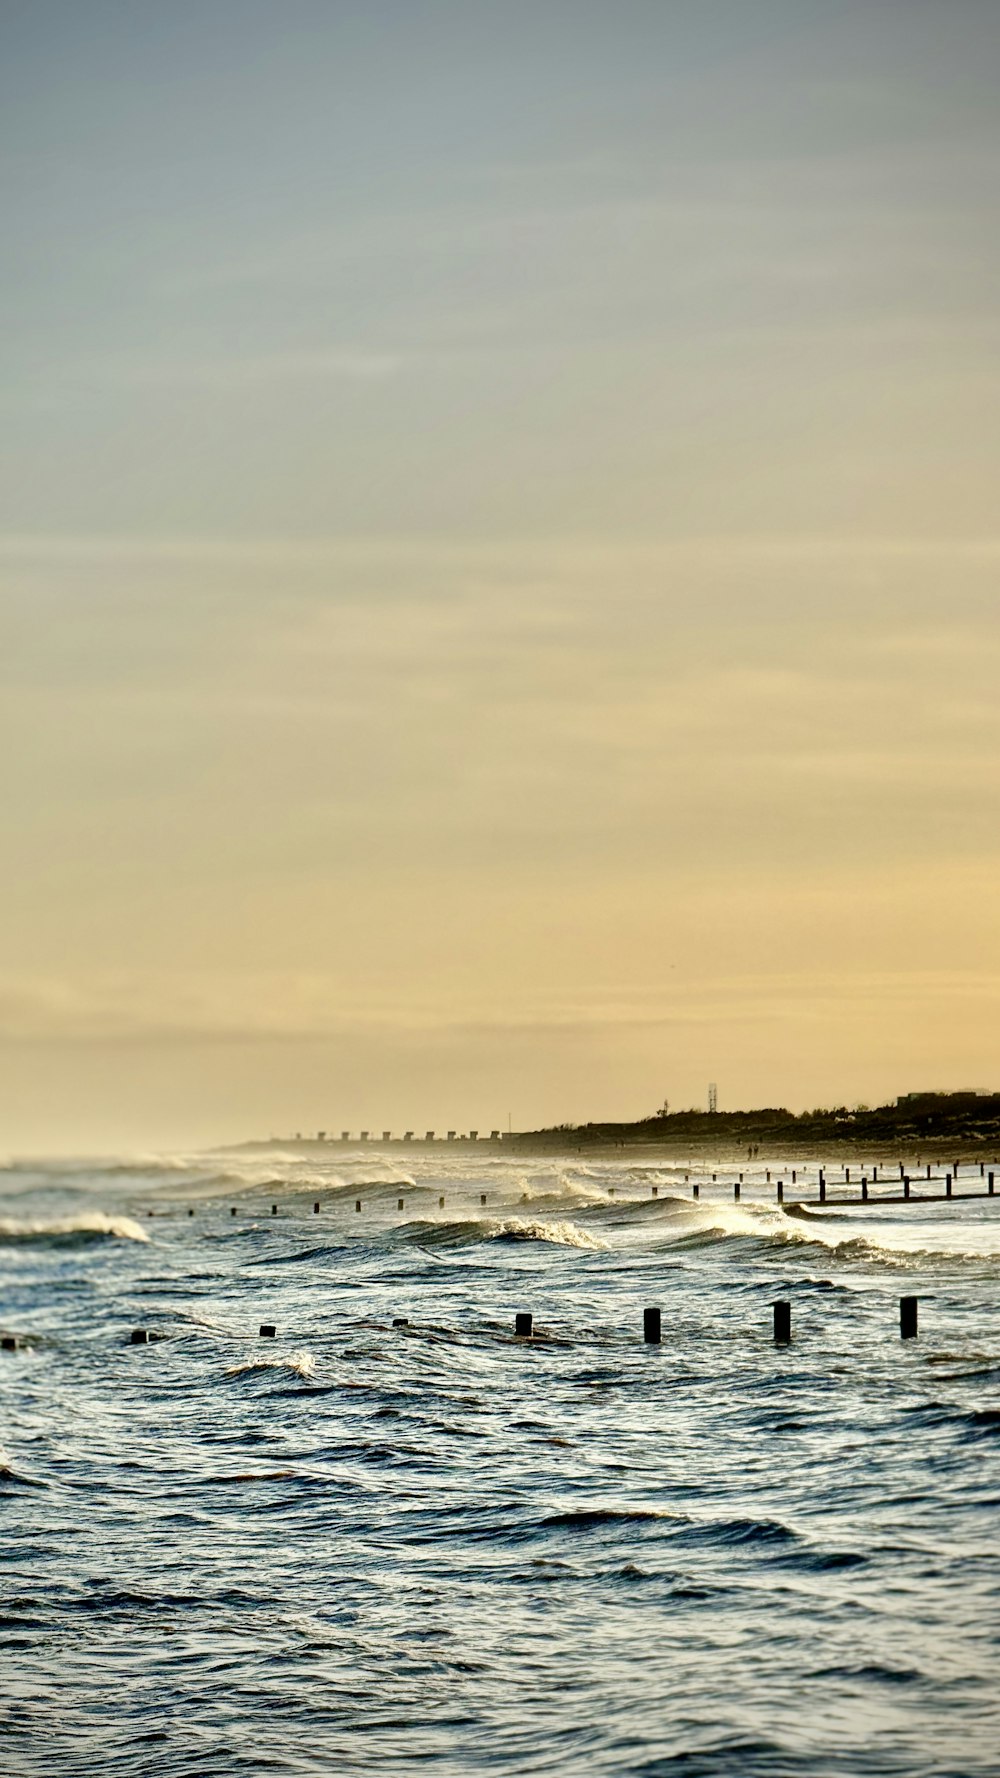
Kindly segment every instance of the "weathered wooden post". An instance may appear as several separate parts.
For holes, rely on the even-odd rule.
[[[531,1337],[533,1318],[531,1312],[517,1312],[515,1316],[515,1337]]]
[[[274,1338],[276,1335],[276,1328],[274,1324],[261,1324],[259,1328],[259,1337],[264,1338]]]
[[[791,1304],[787,1301],[776,1301],[773,1305],[773,1335],[775,1344],[788,1344],[791,1340]]]
[[[661,1311],[659,1307],[646,1307],[643,1312],[643,1335],[645,1343],[661,1344]]]
[[[918,1298],[914,1296],[904,1296],[899,1299],[900,1327],[900,1339],[911,1339],[917,1337],[918,1329]]]

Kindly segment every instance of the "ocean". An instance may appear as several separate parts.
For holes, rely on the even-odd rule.
[[[0,1770],[9,1778],[226,1778],[238,1774],[642,1774],[642,1778],[963,1777],[1000,1773],[1000,1320],[1000,1200],[836,1208],[803,1219],[780,1208],[760,1157],[733,1203],[732,1170],[629,1160],[355,1152],[326,1157],[239,1153],[6,1166],[0,1179],[0,1653]],[[900,1340],[899,1298],[919,1297],[919,1338]],[[792,1344],[773,1343],[773,1301],[791,1303]],[[643,1310],[661,1308],[662,1344],[643,1343]],[[533,1315],[532,1338],[515,1336],[515,1314]]]

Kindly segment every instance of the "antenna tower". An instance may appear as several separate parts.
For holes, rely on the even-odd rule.
[[[710,1083],[708,1087],[708,1110],[709,1114],[716,1114],[718,1109],[717,1094],[717,1087],[715,1083]]]

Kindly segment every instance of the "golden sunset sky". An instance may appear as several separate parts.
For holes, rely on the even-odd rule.
[[[7,1],[0,25],[0,136],[4,174],[0,580],[3,860],[0,876],[0,1153],[189,1144],[292,1130],[523,1126],[702,1104],[711,1079],[723,1105],[869,1103],[916,1088],[1000,1086],[1000,625],[999,8],[982,0],[616,0],[394,0]]]

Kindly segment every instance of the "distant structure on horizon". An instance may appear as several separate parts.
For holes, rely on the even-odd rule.
[[[708,1089],[708,1113],[712,1115],[716,1114],[718,1110],[718,1103],[717,1086],[714,1082],[709,1084]]]

